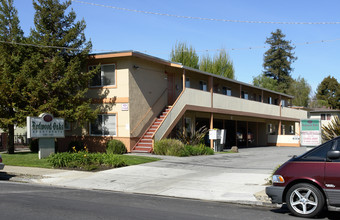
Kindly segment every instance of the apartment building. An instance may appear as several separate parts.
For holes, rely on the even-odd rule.
[[[155,141],[169,137],[175,137],[176,131],[180,129],[190,133],[203,126],[212,129],[226,129],[227,134],[225,147],[238,146],[300,146],[299,139],[299,120],[307,117],[307,112],[303,110],[293,109],[289,107],[293,97],[285,94],[253,86],[249,84],[226,78],[138,52],[130,51],[123,52],[91,54],[87,68],[88,70],[100,64],[101,69],[91,82],[87,96],[92,99],[93,105],[100,108],[101,112],[95,122],[91,123],[85,128],[81,128],[74,124],[70,125],[65,133],[67,138],[58,141],[58,147],[61,149],[74,139],[81,139],[93,150],[104,151],[107,139],[118,139],[124,142],[129,152],[151,152]]]
[[[152,152],[154,141],[169,137],[175,137],[177,130],[192,132],[203,126],[212,129],[226,129],[226,140],[225,149],[234,146],[299,146],[299,120],[307,118],[307,110],[289,108],[293,97],[285,94],[258,87],[245,83],[195,69],[135,51],[124,51],[120,52],[93,54],[89,56],[89,61],[85,71],[100,65],[100,72],[90,81],[87,97],[92,99],[93,107],[99,107],[100,111],[96,121],[90,123],[84,127],[76,123],[65,123],[65,138],[57,140],[57,146],[60,151],[64,151],[72,140],[82,140],[91,151],[105,151],[105,143],[111,139],[118,139],[122,141],[130,152]],[[206,144],[212,146],[208,139]]]

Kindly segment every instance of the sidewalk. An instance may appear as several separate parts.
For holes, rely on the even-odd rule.
[[[12,180],[57,186],[84,189],[93,189],[157,195],[184,198],[188,198],[224,202],[229,202],[241,204],[261,205],[272,206],[264,192],[266,180],[277,165],[281,164],[287,160],[293,155],[305,152],[305,148],[290,148],[264,147],[262,148],[256,148],[240,149],[240,153],[234,154],[216,154],[212,156],[202,156],[182,158],[174,157],[162,157],[163,160],[145,164],[102,171],[96,172],[73,171],[53,169],[31,168],[9,166],[5,166],[4,173],[19,175]]]

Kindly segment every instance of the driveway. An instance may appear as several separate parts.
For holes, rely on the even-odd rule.
[[[182,157],[182,158],[175,157],[161,156],[163,160],[155,162],[134,166],[108,170],[94,173],[89,172],[69,171],[47,174],[42,179],[34,180],[39,183],[58,186],[71,187],[86,189],[95,189],[147,194],[207,200],[214,201],[234,202],[245,204],[251,204],[262,203],[254,195],[264,191],[266,180],[270,175],[276,166],[283,163],[294,155],[298,155],[306,151],[306,148],[284,147],[257,147],[240,149],[238,153],[227,154],[225,153],[220,153],[210,156]]]

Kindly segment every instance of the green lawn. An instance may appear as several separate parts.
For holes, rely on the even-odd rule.
[[[6,153],[1,155],[3,160],[3,163],[6,165],[18,166],[31,167],[50,168],[52,168],[52,165],[46,160],[48,159],[39,159],[38,157],[38,153],[24,152],[20,152],[22,153],[8,154]]]
[[[2,154],[3,162],[6,165],[17,166],[32,167],[49,168],[53,168],[51,164],[46,160],[48,159],[39,159],[38,157],[38,153],[24,152],[22,153],[8,154],[6,153]],[[132,165],[136,165],[160,160],[161,159],[151,157],[139,156],[122,155],[124,158],[128,166]]]

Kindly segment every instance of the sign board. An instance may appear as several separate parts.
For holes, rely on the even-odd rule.
[[[37,117],[27,117],[27,138],[63,138],[65,137],[64,130],[65,125],[64,123],[64,119],[60,118],[55,118],[50,114],[44,113]]]
[[[128,104],[122,104],[122,111],[128,111]]]
[[[317,146],[321,144],[321,129],[320,120],[316,119],[304,119],[300,121],[301,131],[301,145],[304,146]]]
[[[218,131],[219,130],[210,129],[209,132],[209,139],[215,140],[220,138],[217,137],[219,136]]]

